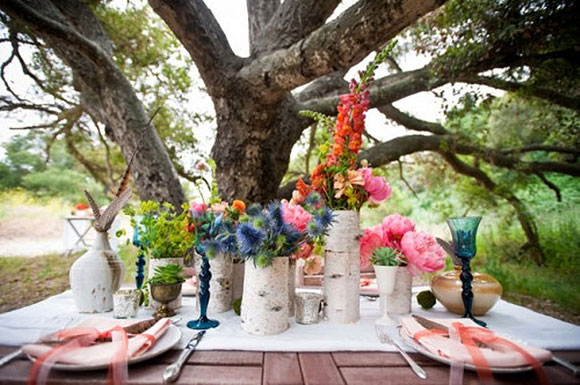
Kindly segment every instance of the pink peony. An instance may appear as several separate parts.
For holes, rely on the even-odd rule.
[[[364,233],[360,240],[359,246],[360,256],[360,262],[361,270],[369,266],[371,256],[376,248],[383,246],[382,237],[382,230],[381,225],[375,225],[377,226],[370,227],[364,230]]]
[[[391,196],[392,190],[388,183],[386,181],[384,177],[378,176],[373,175],[372,168],[364,167],[358,170],[358,171],[362,176],[364,180],[363,188],[369,193],[369,200],[371,203],[378,204],[384,201]]]
[[[218,203],[215,203],[211,205],[211,211],[215,213],[225,213],[226,210],[228,206],[228,203],[226,202],[222,202]]]
[[[282,204],[282,212],[284,221],[295,226],[297,230],[303,233],[307,232],[307,226],[312,218],[311,214],[306,211],[302,206],[298,205],[291,204],[284,201]]]
[[[415,225],[412,220],[399,214],[393,214],[383,219],[382,226],[382,239],[385,246],[395,248],[402,251],[401,246],[401,240],[407,232],[415,230]]]
[[[207,205],[206,204],[193,201],[190,204],[190,210],[194,218],[196,218],[203,215],[207,209]]]
[[[412,275],[416,275],[421,272],[433,272],[442,269],[445,264],[445,252],[437,243],[434,237],[426,232],[418,231],[407,231],[404,235],[401,241],[401,247],[404,254],[408,261],[408,268]]]

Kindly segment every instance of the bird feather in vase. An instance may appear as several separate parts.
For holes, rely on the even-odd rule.
[[[436,237],[436,241],[450,257],[451,258],[454,265],[455,266],[461,266],[461,262],[455,253],[455,246],[453,241],[449,242],[441,238]]]

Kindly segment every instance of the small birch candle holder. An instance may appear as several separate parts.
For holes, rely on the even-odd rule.
[[[311,324],[315,324],[319,322],[320,307],[323,297],[321,294],[313,293],[296,293],[295,298],[295,317],[297,323],[307,325]]]
[[[136,317],[141,297],[141,293],[140,290],[134,289],[121,289],[113,294],[113,316],[120,319],[131,318]]]

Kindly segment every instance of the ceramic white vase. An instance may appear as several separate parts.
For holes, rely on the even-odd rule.
[[[394,290],[396,282],[396,278],[398,267],[396,266],[383,266],[373,265],[374,268],[381,301],[388,301],[388,297]],[[388,312],[382,309],[383,314],[382,317],[376,320],[375,323],[387,326],[395,325],[398,322],[389,317]]]
[[[405,315],[411,313],[412,299],[412,276],[407,267],[399,266],[397,268],[394,291],[388,295],[387,302],[387,313],[393,315]]]
[[[113,309],[113,293],[119,289],[125,273],[125,269],[121,261],[111,248],[109,242],[107,233],[97,232],[95,241],[89,250],[74,262],[69,272],[69,279],[77,309],[82,313],[93,313],[106,312]]]
[[[148,273],[147,278],[153,277],[155,268],[161,266],[166,266],[171,264],[175,265],[184,266],[184,258],[150,258],[148,262]],[[179,309],[182,305],[182,296],[181,291],[179,295],[175,300],[168,303],[168,307],[174,310]],[[156,310],[161,306],[161,303],[153,299],[149,290],[149,307]]]
[[[232,309],[233,268],[233,262],[231,257],[219,254],[213,258],[209,259],[210,269],[212,276],[210,282],[210,298],[207,309],[208,313],[213,314],[222,313]],[[201,265],[202,259],[196,252],[195,257],[195,266],[196,272],[201,271]]]
[[[326,239],[324,269],[324,290],[325,312],[328,322],[344,324],[356,323],[360,317],[360,304],[359,300],[360,288],[360,262],[359,243],[360,229],[359,212],[351,210],[339,210],[334,212],[336,216],[336,221],[332,226]]]
[[[241,309],[241,327],[250,334],[259,335],[271,335],[281,333],[289,327],[288,312],[288,275],[289,257],[275,257],[272,266],[263,268],[254,265],[253,261],[249,261],[245,264],[244,287]]]

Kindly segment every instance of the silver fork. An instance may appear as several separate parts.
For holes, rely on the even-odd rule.
[[[400,353],[410,366],[413,371],[419,378],[423,379],[427,379],[427,375],[425,371],[405,352],[396,338],[392,338],[389,334],[389,326],[379,324],[375,324],[375,329],[380,342],[383,343],[391,343],[399,353]]]

